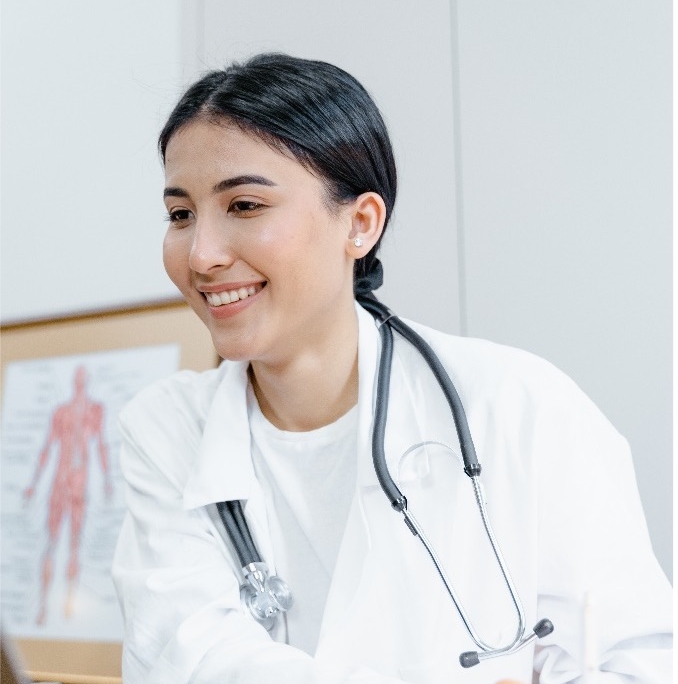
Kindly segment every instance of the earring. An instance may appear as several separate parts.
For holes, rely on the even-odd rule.
[[[360,237],[356,237],[353,242],[356,248],[357,247],[361,247],[363,244],[363,242],[361,238]]]

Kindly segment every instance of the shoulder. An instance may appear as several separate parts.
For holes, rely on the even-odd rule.
[[[187,370],[179,371],[144,388],[124,407],[119,416],[119,424],[123,437],[139,442],[143,442],[160,439],[161,434],[165,436],[162,441],[179,433],[199,433],[224,373],[224,365],[217,368],[201,372]]]
[[[90,429],[95,430],[99,429],[103,423],[104,413],[104,405],[101,403],[93,401],[86,406],[85,419],[86,423]]]
[[[574,381],[550,362],[530,352],[482,339],[462,337],[444,333],[420,324],[406,321],[430,345],[456,384],[460,384],[462,392],[476,396],[487,394],[497,397],[506,393],[520,395],[525,399],[529,396],[538,396],[550,400],[582,398],[583,394]]]
[[[607,478],[613,471],[619,492],[634,488],[632,463],[627,442],[595,404],[570,377],[549,362],[529,352],[484,340],[448,335],[417,324],[411,325],[429,343],[447,371],[461,399],[480,461],[489,466],[486,481],[495,481],[500,489],[507,482],[514,482],[531,472],[540,480],[534,491],[553,492],[561,488],[568,491],[577,491],[577,479],[585,472],[595,481]],[[408,356],[408,362],[426,372],[421,363]],[[400,345],[405,354],[417,354],[406,349],[409,345]]]
[[[429,343],[448,373],[460,397],[468,418],[473,425],[494,434],[502,433],[517,444],[531,435],[530,439],[543,438],[552,443],[559,440],[569,440],[575,435],[589,435],[594,442],[620,445],[623,440],[617,431],[594,403],[572,378],[548,361],[530,352],[484,340],[448,335],[413,322],[412,327]],[[400,344],[401,353],[406,355],[405,363],[420,368],[422,373],[428,373],[422,361],[417,360],[417,352],[407,344]]]
[[[63,421],[66,417],[68,413],[67,405],[61,404],[54,409],[52,416],[52,424],[58,424]]]
[[[120,463],[123,474],[128,483],[142,492],[154,487],[155,496],[168,496],[161,487],[168,487],[172,497],[179,497],[199,455],[206,421],[216,393],[228,368],[228,362],[218,368],[202,372],[184,370],[151,384],[139,392],[121,411],[118,422],[122,444]]]

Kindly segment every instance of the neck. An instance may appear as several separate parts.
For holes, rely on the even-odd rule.
[[[324,344],[301,351],[285,364],[272,365],[259,361],[253,361],[249,369],[250,379],[262,413],[271,423],[280,429],[291,431],[309,431],[332,423],[346,413],[358,402],[358,325],[356,313],[352,310],[348,323],[335,329],[335,335],[324,335]]]

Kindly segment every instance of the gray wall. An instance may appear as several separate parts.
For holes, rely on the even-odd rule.
[[[547,358],[573,377],[628,439],[634,453],[638,482],[657,554],[670,577],[672,565],[672,370],[671,3],[667,1],[599,0],[592,1],[523,0],[506,4],[491,0],[461,0],[456,3],[459,80],[458,138],[462,144],[457,176],[464,207],[458,228],[463,239],[464,285],[461,303],[463,333],[525,348]]]
[[[5,0],[2,6],[2,323],[156,301],[176,295],[160,264],[160,245],[163,233],[162,176],[155,151],[155,135],[182,87],[199,71],[260,50],[280,50],[339,63],[361,79],[384,109],[398,155],[401,187],[395,218],[383,255],[388,279],[381,296],[398,312],[450,332],[483,337],[525,348],[549,359],[573,377],[630,440],[656,554],[671,574],[671,141],[671,3],[665,0],[642,3],[631,0],[524,0],[508,3],[485,0],[346,0],[342,3],[273,0],[223,1],[124,0],[92,9],[86,0]]]
[[[173,291],[160,259],[164,207],[160,193],[163,178],[155,150],[156,134],[181,85],[180,17],[178,0],[135,2],[92,3],[85,0],[6,0],[1,5],[2,93],[2,263],[0,300],[3,322],[71,313],[166,297]]]

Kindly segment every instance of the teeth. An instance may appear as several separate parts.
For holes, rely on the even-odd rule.
[[[219,293],[205,293],[205,296],[208,302],[211,306],[219,306],[235,302],[256,294],[259,290],[258,286],[253,285],[246,287],[242,287],[236,290],[226,291]]]

